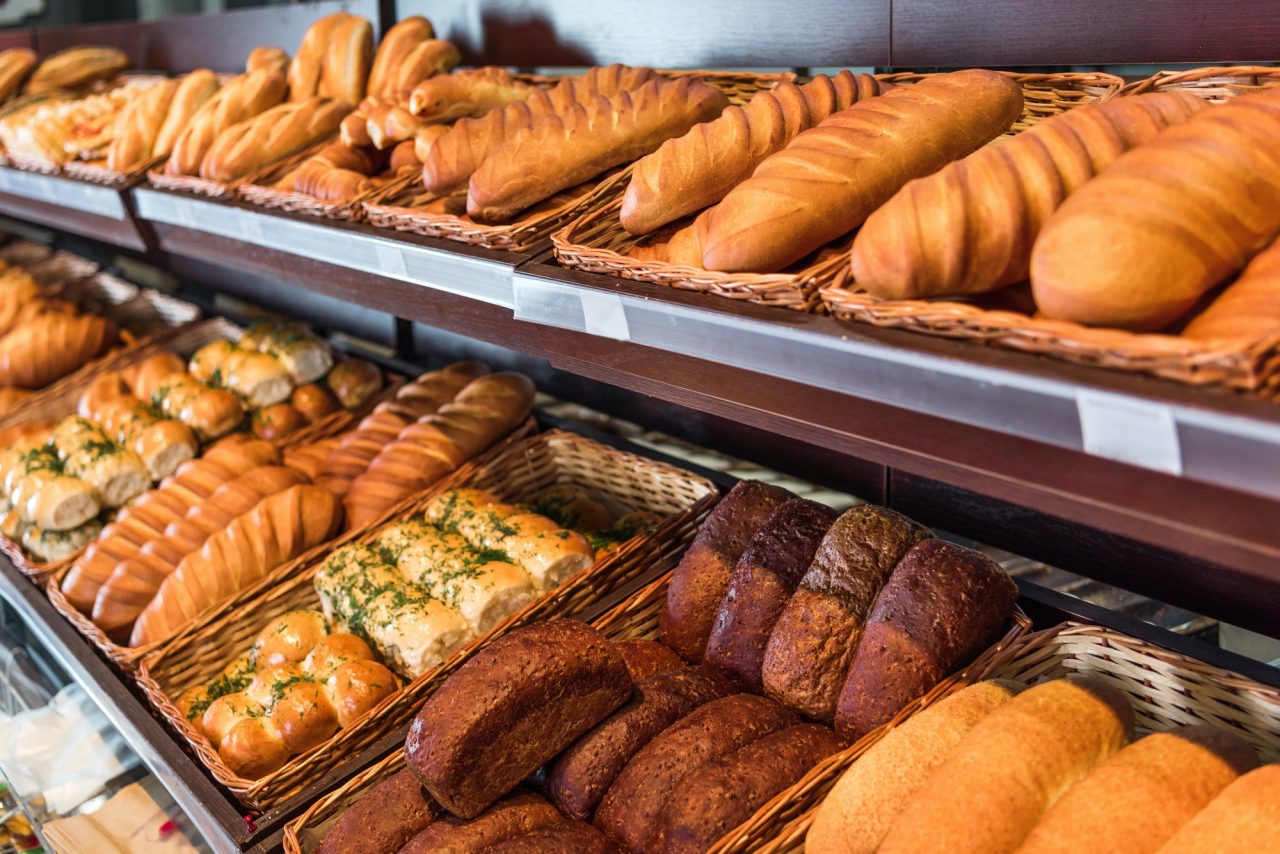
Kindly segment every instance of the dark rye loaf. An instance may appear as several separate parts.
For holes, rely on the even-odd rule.
[[[583,736],[550,765],[545,782],[546,793],[564,813],[576,819],[589,820],[600,801],[628,762],[658,734],[703,704],[728,695],[733,691],[728,681],[701,667],[688,666],[652,676],[636,682],[636,694],[630,702]]]
[[[497,802],[473,819],[463,820],[450,817],[432,824],[418,833],[398,854],[472,854],[504,840],[565,821],[558,811],[542,797],[527,791],[518,791]]]
[[[879,592],[902,555],[916,543],[930,536],[930,531],[896,512],[872,505],[861,505],[842,514],[825,535],[811,564],[776,623],[767,644],[761,673],[766,694],[816,720],[832,722],[838,699],[865,622]]]
[[[660,634],[663,641],[686,660],[695,663],[701,661],[720,603],[728,586],[732,570],[758,528],[775,508],[793,495],[785,489],[756,481],[740,481],[711,512],[673,573],[665,605],[660,615]]]
[[[905,704],[924,694],[955,669],[969,661],[998,637],[1011,616],[1017,596],[1017,587],[998,565],[981,553],[933,538],[913,546],[897,565],[874,604],[856,650],[837,705],[836,727],[844,737],[854,741],[892,718]]]
[[[624,661],[612,643],[589,625],[569,619],[525,626],[492,643],[455,672],[428,700],[410,726],[405,748],[408,761],[430,794],[455,816],[473,818],[632,697],[633,684]]]
[[[719,606],[704,659],[707,664],[725,672],[746,691],[763,693],[762,670],[765,647],[775,624],[812,560],[820,542],[837,517],[836,511],[812,501],[796,498],[782,503],[767,517],[734,567],[727,590]]]
[[[345,810],[327,833],[317,850],[317,854],[362,854],[369,851],[397,851],[416,834],[431,824],[442,812],[425,793],[416,775],[407,768],[372,786],[361,798]]]
[[[620,849],[592,825],[576,821],[563,821],[561,823],[542,828],[504,841],[484,849],[482,854],[615,854]]]
[[[615,645],[625,662],[632,679],[637,682],[650,676],[682,667],[685,663],[682,658],[664,644],[654,640],[636,638],[616,642]]]

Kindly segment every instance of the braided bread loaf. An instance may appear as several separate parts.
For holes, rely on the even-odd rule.
[[[797,134],[859,101],[880,94],[881,86],[874,77],[843,71],[834,77],[820,75],[802,87],[788,81],[779,82],[771,91],[757,93],[745,107],[730,106],[716,119],[696,126],[685,135],[665,142],[658,150],[640,159],[635,166],[620,209],[621,224],[632,234],[643,234],[718,202],[735,186],[747,178],[767,156],[787,146]]]
[[[890,201],[869,216],[855,240],[851,256],[853,273],[858,286],[879,297],[901,299],[985,292],[1026,280],[1032,246],[1043,224],[1068,195],[1106,168],[1120,155],[1207,106],[1207,101],[1187,93],[1158,93],[1082,106],[1054,117],[1000,145],[987,147],[929,176],[908,183]]]
[[[16,386],[31,389],[44,387],[101,355],[117,341],[118,329],[111,320],[97,315],[53,313],[33,318],[0,339],[0,387]]]

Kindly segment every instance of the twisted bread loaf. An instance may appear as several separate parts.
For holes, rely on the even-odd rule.
[[[717,119],[696,126],[685,135],[665,142],[658,150],[640,159],[635,166],[620,209],[621,224],[632,234],[643,234],[720,201],[732,188],[749,177],[760,161],[787,146],[796,135],[861,100],[880,94],[880,84],[874,77],[843,71],[833,78],[820,75],[802,87],[788,81],[779,82],[771,91],[756,93],[745,107],[730,106]]]
[[[31,389],[42,388],[101,355],[116,342],[118,334],[117,326],[109,319],[91,314],[73,315],[56,313],[40,315],[0,339],[0,387],[16,386]]]
[[[702,261],[707,270],[777,272],[853,229],[911,179],[934,172],[956,158],[967,155],[1006,130],[1022,112],[1021,88],[1012,79],[990,71],[967,71],[938,75],[857,103],[796,136],[789,146],[761,162],[751,177],[734,188],[710,211]]]
[[[1207,101],[1187,93],[1158,93],[1082,106],[1054,117],[1000,145],[987,147],[928,176],[910,182],[868,218],[855,239],[851,259],[856,285],[879,297],[901,299],[984,292],[1026,280],[1032,246],[1043,224],[1068,195],[1106,168],[1120,155],[1207,106]]]
[[[1193,318],[1181,334],[1186,337],[1196,339],[1234,338],[1255,341],[1280,331],[1280,278],[1280,239],[1254,257],[1235,282],[1228,286],[1205,310]]]
[[[716,88],[688,77],[673,81],[655,78],[634,91],[623,91],[608,99],[600,97],[555,115],[542,117],[526,132],[506,142],[478,167],[469,180],[467,215],[480,222],[502,222],[560,190],[573,187],[613,167],[628,162],[655,150],[664,141],[685,134],[693,125],[716,118],[728,105],[727,97]]]
[[[1048,318],[1141,330],[1159,329],[1184,315],[1211,288],[1239,270],[1280,233],[1280,88],[1236,98],[1223,106],[1205,110],[1117,159],[1104,173],[1069,197],[1044,227],[1031,255],[1031,281],[1037,307]]]
[[[261,68],[232,79],[198,109],[187,125],[179,132],[163,172],[170,176],[199,174],[201,165],[214,142],[228,129],[279,103],[285,95],[286,81],[283,75],[269,68]]]

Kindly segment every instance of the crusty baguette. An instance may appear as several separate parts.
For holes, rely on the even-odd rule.
[[[524,101],[529,98],[531,87],[513,77],[509,71],[498,67],[488,66],[477,69],[460,71],[431,78],[420,83],[413,89],[409,102],[409,110],[423,121],[437,123],[448,122],[465,117],[477,117],[513,101]]]
[[[287,76],[289,102],[303,101],[318,95],[330,39],[340,25],[353,16],[346,12],[340,11],[318,19],[308,27],[296,53],[289,65]]]
[[[1276,854],[1280,851],[1280,770],[1280,764],[1268,764],[1243,775],[1228,786],[1206,807],[1180,829],[1177,834],[1158,850],[1158,854],[1214,854],[1225,851]]]
[[[910,180],[934,172],[956,158],[967,155],[1009,128],[1023,108],[1020,86],[1010,78],[990,71],[966,71],[939,75],[857,103],[796,136],[789,146],[762,161],[750,178],[735,187],[709,213],[702,263],[709,270],[767,272],[779,271],[853,229]]]
[[[843,71],[834,77],[820,76],[801,86],[784,80],[769,91],[758,92],[744,107],[730,106],[716,120],[697,125],[685,135],[665,142],[658,150],[640,159],[635,166],[621,206],[620,221],[631,234],[644,234],[720,201],[732,188],[746,179],[765,158],[787,146],[796,135],[861,100],[880,94],[880,85],[874,77]]]
[[[280,102],[286,91],[285,77],[269,69],[260,69],[232,79],[201,107],[178,136],[164,170],[167,175],[197,175],[209,150],[221,134],[233,126],[257,115]]]
[[[254,48],[250,53],[246,61],[245,72],[250,73],[260,69],[272,71],[283,76],[287,74],[290,59],[286,51],[278,47],[262,45]]]
[[[151,157],[157,136],[165,120],[179,84],[177,80],[163,80],[152,85],[132,98],[116,116],[113,136],[107,150],[106,166],[109,170],[124,173]]]
[[[117,341],[118,329],[111,320],[97,315],[52,313],[33,318],[0,339],[0,387],[15,386],[28,389],[39,389],[75,370],[103,353]]]
[[[322,66],[321,78],[318,87],[318,94],[355,106],[364,98],[369,71],[373,56],[373,31],[371,23],[367,19],[357,16],[351,16],[338,25],[330,35]]]
[[[107,79],[130,67],[132,62],[124,52],[116,48],[95,46],[69,48],[45,58],[27,80],[25,91],[29,94],[38,94],[57,89],[75,89],[97,80]]]
[[[367,94],[374,97],[384,97],[395,93],[387,90],[387,81],[394,79],[400,67],[412,49],[422,42],[434,38],[434,30],[429,20],[420,15],[414,15],[399,21],[384,34],[376,52],[367,82]]]
[[[166,156],[171,152],[178,138],[204,104],[208,102],[221,87],[216,76],[210,69],[199,69],[187,74],[180,82],[169,105],[168,112],[156,136],[150,154],[155,157]]]
[[[1206,100],[1187,93],[1170,92],[1114,99],[1073,109],[1049,119],[1003,144],[984,148],[930,176],[911,181],[866,220],[856,237],[850,259],[857,286],[881,298],[910,299],[952,294],[971,294],[993,290],[1027,279],[1032,245],[1045,221],[1068,196],[1130,148],[1145,143],[1166,128],[1209,106]]]
[[[1181,334],[1186,337],[1196,339],[1241,339],[1254,342],[1270,335],[1280,334],[1280,239],[1253,258],[1236,280],[1214,299],[1206,309],[1192,319]]]
[[[17,92],[20,86],[37,63],[37,55],[35,51],[29,48],[10,48],[0,53],[0,101],[6,101]]]
[[[820,804],[803,846],[808,854],[874,854],[905,803],[925,782],[933,770],[946,758],[976,724],[1022,689],[1016,683],[994,680],[974,684],[930,706],[887,733],[852,765],[842,776]]]
[[[254,170],[302,150],[335,133],[341,120],[353,108],[342,101],[317,97],[305,101],[281,104],[223,132],[209,149],[200,168],[201,177],[227,183],[242,177]]]
[[[1124,693],[1098,677],[1087,676],[1051,680],[1023,691],[977,723],[904,805],[878,850],[884,854],[927,851],[970,852],[1010,852],[1017,848],[1052,803],[1099,762],[1120,750],[1133,736],[1134,714]]]
[[[385,95],[398,101],[407,100],[413,88],[419,83],[436,75],[450,71],[461,62],[461,56],[456,46],[447,40],[430,39],[414,46],[405,57],[404,61],[394,69],[386,84]]]
[[[1280,135],[1280,89],[1267,89],[1203,111],[1120,157],[1102,174],[1069,197],[1045,225],[1031,255],[1031,281],[1037,308],[1047,318],[1139,330],[1159,329],[1187,313],[1207,291],[1238,271],[1280,233],[1280,158],[1274,150]]]
[[[655,78],[634,91],[620,92],[611,98],[598,97],[590,104],[573,106],[563,114],[542,117],[529,131],[503,144],[484,161],[470,178],[467,207],[468,216],[480,222],[503,222],[558,191],[581,184],[607,170],[655,150],[663,141],[686,133],[695,124],[715,118],[729,105],[726,95],[712,86],[687,77],[674,81]]]

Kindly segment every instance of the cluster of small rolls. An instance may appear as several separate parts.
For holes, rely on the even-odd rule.
[[[279,768],[291,758],[317,746],[373,709],[399,688],[396,676],[375,658],[368,645],[356,636],[331,631],[322,613],[311,609],[285,613],[257,637],[246,655],[234,660],[211,685],[192,687],[177,700],[178,710],[208,738],[230,769],[241,776],[253,780]]]

